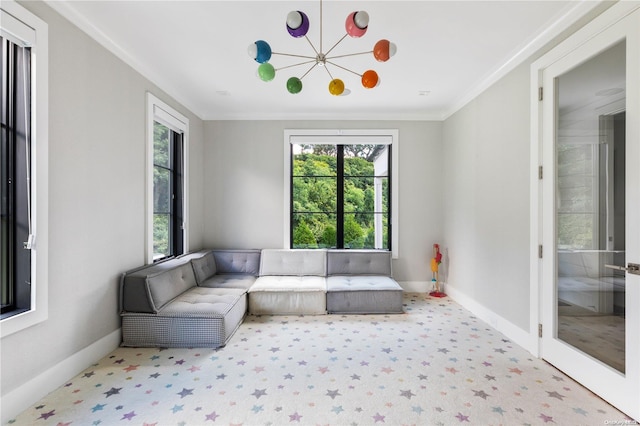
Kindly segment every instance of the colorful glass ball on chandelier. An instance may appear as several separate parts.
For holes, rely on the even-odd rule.
[[[267,62],[261,64],[258,68],[258,74],[259,78],[263,81],[268,82],[274,79],[275,75],[275,71],[274,66]]]
[[[309,20],[306,14],[300,11],[292,11],[287,15],[286,22],[287,30],[291,36],[296,38],[303,37],[307,34],[310,25]]]
[[[265,63],[271,58],[272,52],[270,45],[266,41],[262,40],[258,40],[247,47],[249,56],[253,58],[256,62],[261,63]]]
[[[331,95],[338,96],[344,93],[345,88],[344,83],[342,80],[338,79],[333,79],[329,84],[329,91]]]
[[[361,80],[363,87],[369,89],[373,88],[377,86],[379,82],[379,78],[377,73],[373,70],[368,70],[363,73]]]
[[[299,78],[295,77],[290,77],[287,81],[286,85],[288,92],[292,94],[296,94],[300,92],[302,89],[302,82]]]
[[[384,62],[388,61],[391,57],[395,55],[397,48],[395,44],[385,39],[380,40],[374,45],[373,54],[376,60],[380,62]]]
[[[345,28],[348,35],[354,38],[358,38],[363,36],[366,32],[368,27],[369,20],[369,16],[367,12],[363,11],[356,11],[348,15],[345,24]]]

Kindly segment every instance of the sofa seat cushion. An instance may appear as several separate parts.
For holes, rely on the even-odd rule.
[[[401,286],[392,278],[384,276],[333,276],[327,278],[327,291],[361,291],[384,290],[397,290],[402,291]]]
[[[307,314],[311,315],[326,314],[326,278],[317,276],[264,276],[258,278],[254,284],[249,290],[249,313],[256,315],[268,314],[272,315]]]
[[[255,283],[256,277],[252,275],[238,274],[218,274],[220,275],[215,275],[203,282],[199,284],[201,287],[214,288],[231,288],[247,290]]]
[[[327,313],[373,314],[386,313],[403,313],[402,298],[402,288],[393,278],[382,276],[333,276],[327,278]]]
[[[218,347],[225,345],[242,322],[247,310],[247,303],[246,292],[241,289],[219,289],[194,287],[169,302],[155,314],[126,312],[122,314],[123,346],[144,347]]]
[[[263,276],[258,278],[249,290],[250,293],[255,292],[265,292],[263,291],[274,292],[280,291],[287,292],[302,292],[315,291],[326,292],[327,285],[325,277],[313,276]]]
[[[159,314],[167,316],[202,316],[219,318],[225,316],[237,301],[240,298],[244,295],[244,291],[240,289],[216,289],[199,287],[195,287],[177,297],[160,310]]]

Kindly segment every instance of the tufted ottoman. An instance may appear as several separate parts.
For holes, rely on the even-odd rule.
[[[326,250],[291,250],[263,249],[261,256],[260,275],[248,291],[249,313],[256,315],[270,314],[275,315],[304,314],[310,315],[326,314]]]
[[[327,261],[328,274],[327,283],[327,313],[369,314],[394,313],[403,313],[402,300],[402,288],[391,276],[391,253],[384,251],[362,250],[329,250]]]

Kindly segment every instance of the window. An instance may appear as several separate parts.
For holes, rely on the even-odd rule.
[[[183,238],[182,191],[182,134],[174,131],[159,122],[154,121],[154,174],[153,253],[154,261],[183,253]]]
[[[30,309],[31,256],[29,239],[33,238],[30,213],[31,193],[30,181],[31,153],[30,120],[30,48],[17,45],[4,37],[0,37],[2,44],[2,111],[1,166],[0,172],[1,178],[1,250],[2,314],[9,312],[24,312]]]
[[[288,130],[285,134],[285,149],[288,155],[286,162],[288,166],[286,188],[288,204],[287,236],[286,247],[295,248],[338,248],[395,250],[395,207],[394,188],[396,188],[394,166],[397,143],[397,131],[310,131]]]
[[[148,178],[149,193],[152,198],[149,202],[148,228],[149,234],[147,253],[149,263],[179,255],[185,253],[186,241],[186,220],[185,210],[186,202],[185,181],[188,120],[176,111],[148,93],[149,123],[149,168],[151,172]]]
[[[2,337],[6,336],[46,320],[48,316],[47,259],[48,170],[47,109],[47,54],[48,32],[46,24],[15,2],[4,1],[0,10],[0,42],[2,46],[2,77],[0,165],[0,262]]]

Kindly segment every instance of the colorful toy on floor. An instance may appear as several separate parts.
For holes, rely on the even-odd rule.
[[[440,251],[438,243],[433,245],[434,256],[431,260],[431,268],[433,276],[432,281],[434,285],[435,290],[429,293],[430,296],[439,298],[446,297],[446,294],[440,290],[440,284],[439,280],[438,273],[439,266],[442,261],[442,255]]]

